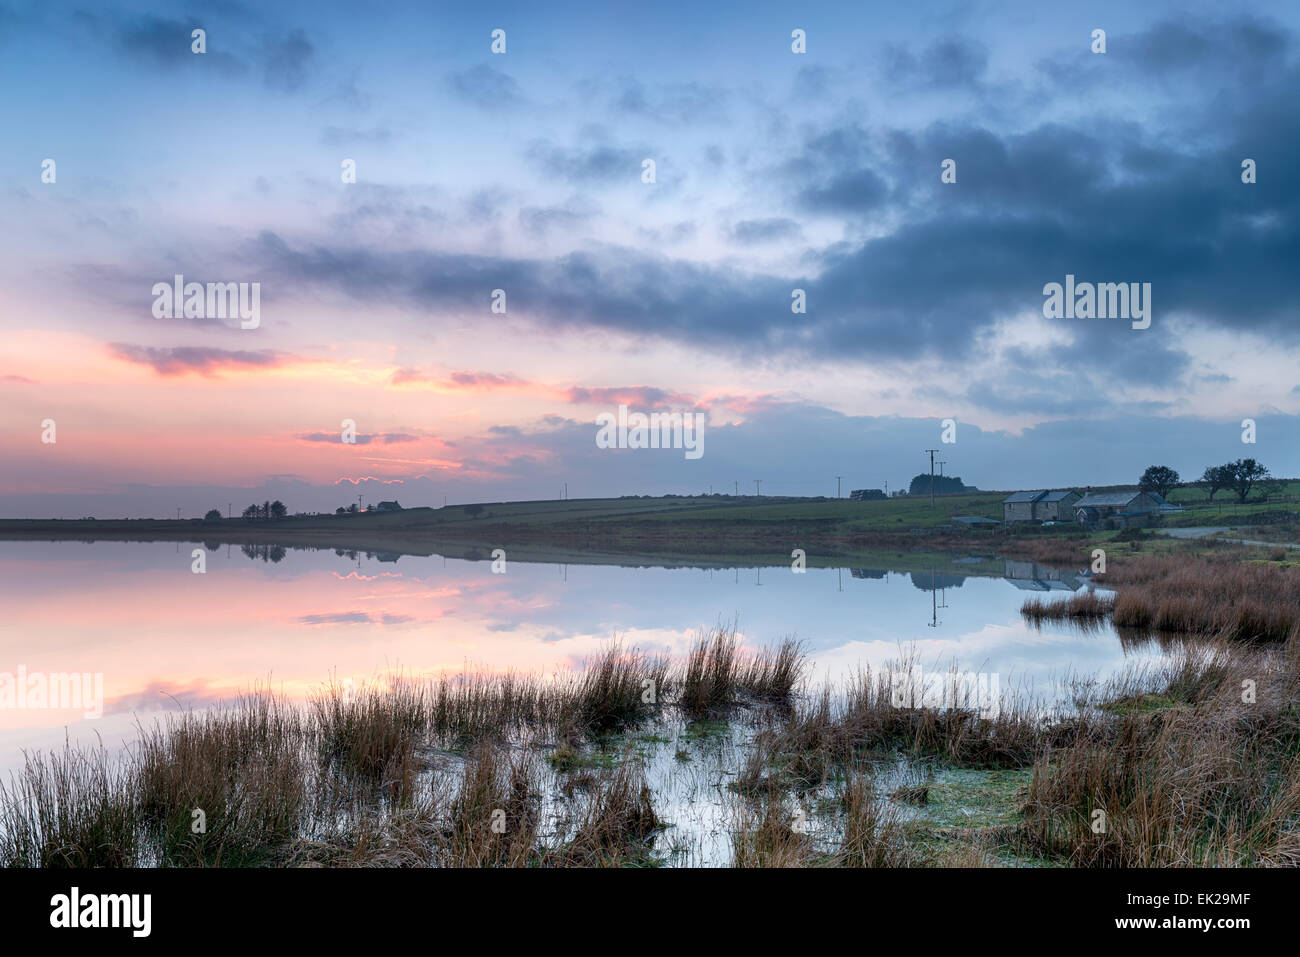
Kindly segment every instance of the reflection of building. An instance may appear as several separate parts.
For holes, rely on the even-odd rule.
[[[850,570],[852,578],[869,579],[884,579],[888,573],[886,570],[851,568]]]
[[[962,586],[968,576],[960,575],[947,575],[930,572],[913,572],[908,575],[912,585],[920,590],[930,590],[943,589]]]
[[[1080,574],[1053,568],[1032,562],[1005,560],[1005,579],[1019,589],[1033,591],[1075,591],[1082,586],[1084,579]]]

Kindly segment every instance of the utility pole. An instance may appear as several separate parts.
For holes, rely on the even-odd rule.
[[[761,497],[761,480],[754,480],[756,488],[756,495]]]
[[[837,482],[837,499],[842,497],[841,490],[841,482],[842,476],[836,476]]]
[[[179,522],[181,513],[181,509],[179,506],[177,509],[177,519]]]
[[[942,450],[930,449],[922,450],[929,453],[930,457],[930,505],[932,509],[934,505],[934,466],[935,462],[934,457],[935,453]]]
[[[228,519],[233,517],[232,515],[233,507],[233,503],[228,503]]]
[[[738,498],[739,493],[738,490],[738,481],[739,480],[735,481],[735,494]]]

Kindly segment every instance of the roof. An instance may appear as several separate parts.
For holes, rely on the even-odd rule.
[[[1074,505],[1078,508],[1095,507],[1120,507],[1128,505],[1144,493],[1138,492],[1119,492],[1113,493],[1087,494]]]
[[[1048,494],[1047,490],[1032,490],[1016,492],[1004,499],[1002,504],[1021,503],[1030,503],[1039,501],[1042,497]]]
[[[1055,490],[1046,492],[1041,501],[1046,502],[1054,502],[1063,500],[1069,496],[1077,493],[1072,489],[1067,489],[1063,490]]]

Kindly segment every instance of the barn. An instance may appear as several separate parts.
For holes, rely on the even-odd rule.
[[[1089,528],[1116,528],[1139,527],[1151,524],[1160,519],[1161,503],[1157,495],[1139,491],[1105,493],[1090,493],[1074,503],[1074,513],[1079,524]]]
[[[1073,517],[1072,507],[1081,497],[1079,493],[1071,489],[1063,490],[1033,490],[1016,492],[1003,500],[1004,512],[1004,523],[1008,524],[1018,522],[1070,521]]]

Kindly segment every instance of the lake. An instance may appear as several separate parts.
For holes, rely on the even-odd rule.
[[[266,683],[294,697],[306,697],[330,679],[362,681],[397,668],[414,675],[473,667],[549,672],[578,663],[615,637],[644,649],[681,654],[699,629],[735,620],[746,643],[757,647],[793,635],[806,642],[817,679],[845,677],[861,665],[879,666],[912,645],[926,670],[959,669],[999,675],[1002,690],[1023,689],[1050,700],[1066,675],[1110,675],[1132,661],[1160,655],[1158,645],[1125,645],[1108,625],[1087,632],[1065,624],[1036,627],[1022,620],[1018,608],[1031,593],[1069,594],[1088,585],[1082,577],[1023,562],[998,562],[999,578],[965,574],[976,560],[949,559],[925,570],[766,567],[684,568],[508,562],[500,575],[489,562],[420,556],[223,545],[204,549],[205,573],[192,572],[194,544],[99,542],[0,542],[0,591],[6,612],[0,627],[0,675],[102,674],[102,717],[85,717],[86,708],[0,706],[0,770],[21,767],[21,749],[58,747],[67,736],[114,745],[133,736],[134,725],[167,711],[210,706]]]

